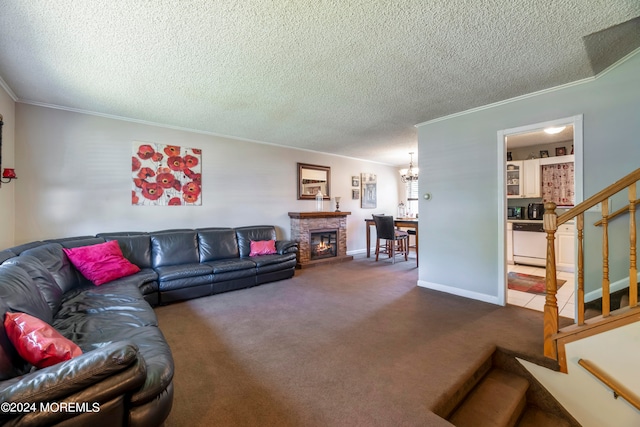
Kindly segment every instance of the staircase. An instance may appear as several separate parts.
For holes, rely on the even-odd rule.
[[[501,349],[495,349],[456,386],[437,406],[434,412],[457,427],[498,427],[502,426],[535,427],[573,427],[579,425],[545,389],[522,367],[513,354]]]
[[[640,179],[640,168],[632,172],[561,215],[557,215],[555,203],[546,202],[543,219],[544,227],[547,234],[546,291],[543,332],[545,356],[558,361],[561,372],[567,373],[565,344],[636,322],[640,321],[640,308],[638,304],[636,206],[640,201],[637,196],[637,184]],[[560,328],[556,295],[557,291],[555,256],[555,234],[559,226],[575,218],[577,233],[577,269],[576,274],[577,313],[576,324]],[[594,312],[585,301],[584,271],[585,259],[585,242],[584,238],[585,224],[585,212],[599,205],[601,212],[601,219],[592,225],[602,229],[602,277],[600,286],[602,297],[598,312]],[[629,255],[628,284],[626,306],[621,306],[620,299],[613,298],[610,287],[610,245],[614,246],[613,254],[626,249]],[[628,238],[609,237],[609,222],[615,218],[628,214],[629,230]],[[627,192],[628,204],[610,214],[609,210],[610,199],[619,200],[618,193]]]

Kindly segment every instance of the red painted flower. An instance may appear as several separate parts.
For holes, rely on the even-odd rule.
[[[140,170],[137,175],[139,179],[146,179],[146,178],[155,176],[155,173],[152,168],[145,167],[141,169]]]
[[[173,146],[169,145],[164,148],[164,152],[169,156],[178,156],[180,155],[181,147],[177,146]]]
[[[175,178],[173,174],[169,173],[161,173],[156,176],[156,181],[161,187],[166,188],[172,188],[174,185]]]
[[[200,173],[192,173],[189,177],[191,180],[200,186],[201,186],[202,182],[201,175]]]
[[[192,149],[192,152],[195,154],[200,155],[202,153],[201,149],[194,149],[196,148]]]
[[[179,156],[172,156],[167,159],[167,165],[171,170],[176,171],[181,171],[185,168],[185,164],[183,158]]]
[[[132,171],[136,171],[141,168],[141,163],[138,159],[138,158],[132,156]]]
[[[166,173],[172,173],[171,169],[170,169],[166,167],[158,167],[156,171],[157,174]]]
[[[163,157],[162,153],[158,152],[155,152],[151,158],[154,162],[158,162],[162,160],[163,158]]]
[[[153,148],[149,145],[141,145],[139,148],[137,155],[142,159],[147,159],[151,158],[154,154],[155,152]]]
[[[188,203],[194,203],[198,200],[199,194],[196,195],[196,194],[183,193],[183,199]]]
[[[134,178],[133,181],[135,186],[142,189],[143,183],[147,182],[142,179],[136,178]]]
[[[178,206],[182,205],[182,204],[181,200],[177,197],[174,197],[170,199],[168,203],[169,206]]]
[[[188,168],[192,168],[199,164],[198,158],[195,157],[190,155],[186,155],[184,158],[184,161],[186,165]]]
[[[191,170],[192,169],[185,168],[183,171],[188,178],[195,182],[200,186],[202,182],[200,173],[196,173]]]
[[[182,186],[181,182],[179,180],[175,179],[173,183],[173,189],[177,190],[175,191],[180,191]]]
[[[142,186],[142,195],[147,199],[152,200],[156,200],[161,197],[163,193],[163,189],[156,183],[144,182]]]
[[[201,191],[200,187],[197,183],[193,182],[189,182],[185,184],[184,184],[182,188],[183,193],[188,194],[192,194],[197,196]]]
[[[139,202],[139,198],[134,190],[132,190],[132,204],[138,204]]]

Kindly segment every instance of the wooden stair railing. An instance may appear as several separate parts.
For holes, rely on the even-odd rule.
[[[564,344],[568,342],[620,326],[640,319],[640,308],[638,302],[636,227],[637,182],[640,181],[640,168],[626,176],[564,213],[558,216],[555,210],[557,205],[552,202],[546,202],[543,219],[544,229],[547,234],[546,269],[546,297],[544,309],[544,355],[558,361],[562,372],[566,372],[566,359],[564,353]],[[577,315],[576,324],[560,329],[556,294],[557,289],[555,253],[555,234],[559,226],[575,218],[577,233],[577,278]],[[595,225],[602,225],[602,315],[585,322],[584,263],[584,212],[601,203],[602,217]],[[629,213],[629,308],[622,310],[617,310],[615,319],[610,319],[611,313],[609,266],[609,220],[625,212]],[[628,190],[629,205],[609,215],[609,198],[626,189]]]
[[[580,358],[577,363],[589,372],[609,388],[612,390],[614,398],[622,397],[624,399],[637,409],[640,410],[640,397],[612,377],[592,362]]]

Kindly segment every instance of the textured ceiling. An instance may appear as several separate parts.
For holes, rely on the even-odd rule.
[[[619,25],[640,16],[639,0],[332,0],[126,0],[99,2],[88,0],[7,0],[0,5],[0,77],[20,101],[46,104],[287,146],[303,148],[391,164],[407,164],[409,151],[417,151],[416,124],[476,107],[589,77],[639,46],[638,36],[613,38],[624,45],[612,57],[606,30],[618,25],[618,32],[637,31],[637,24]],[[597,33],[587,47],[584,38]]]

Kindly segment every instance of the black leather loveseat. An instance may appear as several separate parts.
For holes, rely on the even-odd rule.
[[[162,424],[170,412],[173,399],[173,362],[170,349],[159,328],[152,306],[256,285],[294,276],[297,246],[294,242],[276,240],[276,229],[270,225],[249,227],[166,230],[155,232],[119,232],[35,242],[0,251],[0,313],[4,319],[7,312],[26,313],[49,324],[63,336],[79,346],[84,354],[39,370],[30,365],[18,355],[4,328],[0,326],[0,425],[110,425],[154,426]],[[87,279],[70,263],[63,249],[95,245],[116,239],[123,255],[141,269],[137,273],[96,286]],[[275,240],[275,253],[250,257],[251,242]]]

